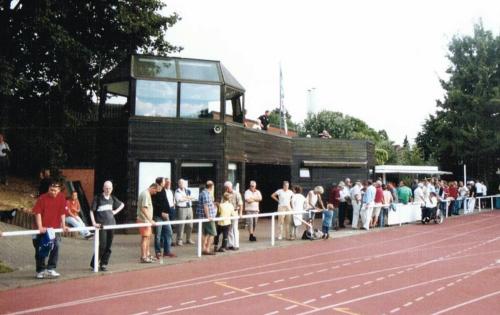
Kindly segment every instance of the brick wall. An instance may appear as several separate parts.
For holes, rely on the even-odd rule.
[[[86,198],[90,205],[93,199],[94,193],[95,169],[63,169],[62,174],[67,180],[72,181],[80,181],[84,190]]]

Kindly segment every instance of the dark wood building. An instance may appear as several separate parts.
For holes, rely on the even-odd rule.
[[[135,55],[109,73],[103,81],[100,100],[99,129],[97,140],[96,190],[108,179],[113,180],[117,196],[126,202],[128,211],[124,211],[120,221],[131,221],[135,219],[137,195],[159,176],[172,178],[174,188],[179,178],[187,179],[190,187],[196,195],[198,186],[209,179],[215,180],[217,197],[221,195],[224,181],[229,180],[243,192],[250,180],[255,180],[265,199],[261,207],[263,211],[274,211],[276,206],[269,197],[285,179],[309,189],[317,185],[330,186],[332,182],[343,178],[366,179],[375,164],[373,143],[365,141],[351,141],[328,139],[292,137],[244,127],[245,109],[244,88],[219,61],[202,60]]]

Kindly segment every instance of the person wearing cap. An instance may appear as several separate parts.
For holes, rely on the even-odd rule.
[[[243,200],[240,192],[233,189],[233,185],[229,180],[224,183],[225,192],[229,193],[229,200],[232,205],[238,216],[242,216],[243,206]],[[231,226],[229,227],[228,240],[228,250],[239,250],[239,234],[238,223],[240,219],[236,218],[231,220]]]

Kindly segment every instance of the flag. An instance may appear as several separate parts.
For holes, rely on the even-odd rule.
[[[284,95],[283,82],[283,78],[281,64],[280,62],[280,129],[284,128],[285,134],[288,135],[287,121],[286,118],[286,110],[284,104]]]

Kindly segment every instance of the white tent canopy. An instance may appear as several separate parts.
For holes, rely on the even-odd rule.
[[[399,173],[402,174],[426,174],[433,175],[452,174],[451,172],[441,171],[438,168],[438,166],[423,166],[401,165],[376,165],[375,168],[375,173],[378,174]]]

